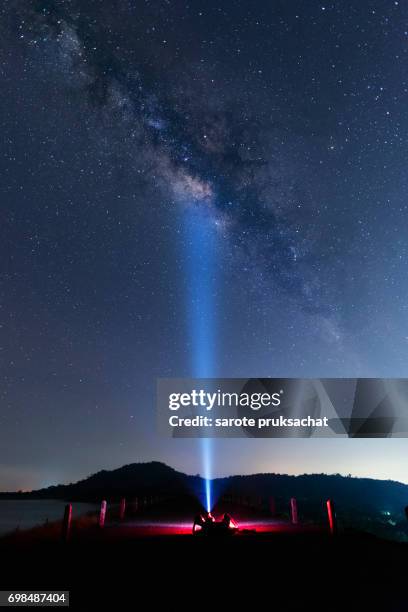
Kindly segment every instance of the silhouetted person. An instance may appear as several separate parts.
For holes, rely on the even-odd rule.
[[[204,517],[200,514],[197,514],[194,519],[193,526],[193,533],[195,533],[197,525],[198,526],[203,530],[207,530],[209,529],[213,526],[214,522],[214,518],[212,517],[211,513],[206,513]]]
[[[223,525],[225,525],[226,528],[230,528],[231,524],[231,516],[227,513],[226,512],[223,516],[222,521],[221,521]]]
[[[212,527],[214,523],[214,519],[210,512],[208,512],[205,518],[204,523],[204,528],[210,529]]]
[[[192,528],[193,534],[194,534],[196,530],[197,525],[198,526],[202,529],[204,526],[204,522],[205,522],[201,514],[197,514],[194,519],[193,526],[193,530]]]

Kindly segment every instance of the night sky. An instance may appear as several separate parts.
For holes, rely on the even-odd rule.
[[[406,2],[218,0],[22,1],[1,2],[0,43],[1,198],[0,379],[0,489],[30,488],[75,480],[98,470],[136,461],[160,460],[192,474],[202,471],[200,453],[195,440],[165,440],[156,435],[155,393],[156,377],[194,376],[204,355],[214,376],[408,377],[408,6]],[[260,471],[349,473],[408,481],[408,441],[404,440],[257,440],[215,441],[215,475]]]

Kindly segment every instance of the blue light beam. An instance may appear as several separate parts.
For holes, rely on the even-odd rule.
[[[188,314],[191,342],[192,376],[196,378],[210,378],[214,376],[215,342],[215,306],[214,302],[215,286],[215,243],[214,228],[210,226],[208,218],[203,210],[196,208],[187,212],[187,234],[186,238],[188,249],[188,286],[189,290],[188,301]],[[210,438],[201,438],[200,440],[205,488],[204,495],[206,509],[209,513],[213,507],[212,490],[212,442]]]

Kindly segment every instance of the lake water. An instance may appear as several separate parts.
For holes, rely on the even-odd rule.
[[[43,524],[48,519],[49,522],[63,519],[66,502],[58,500],[0,500],[0,536],[17,528],[26,529]],[[96,505],[81,503],[72,503],[72,513],[74,518],[97,509]]]

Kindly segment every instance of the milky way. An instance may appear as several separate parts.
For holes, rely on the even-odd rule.
[[[206,90],[207,77],[200,74],[203,69],[188,65],[175,69],[175,79],[149,58],[149,51],[136,44],[145,25],[133,12],[130,4],[120,10],[131,20],[124,30],[114,31],[117,7],[107,8],[106,22],[98,12],[99,3],[84,7],[61,3],[57,8],[21,9],[21,35],[26,44],[36,47],[38,61],[49,61],[60,74],[69,96],[85,96],[91,110],[102,115],[105,128],[109,125],[108,146],[118,148],[129,174],[136,169],[165,191],[171,199],[187,206],[200,206],[205,210],[224,237],[231,242],[233,258],[237,248],[248,257],[257,275],[266,273],[268,283],[276,283],[298,301],[305,310],[328,313],[330,309],[316,265],[313,261],[318,239],[312,204],[308,195],[303,169],[288,149],[295,144],[287,134],[292,124],[280,127],[283,111],[271,108],[259,110],[263,103],[255,98],[242,106],[233,101],[234,86],[225,82],[226,92],[222,91],[223,83],[218,83],[216,95]],[[166,56],[168,41],[163,39],[160,43],[159,59]],[[124,139],[126,152],[119,147],[118,138]],[[164,20],[171,19],[171,15],[163,14]]]

